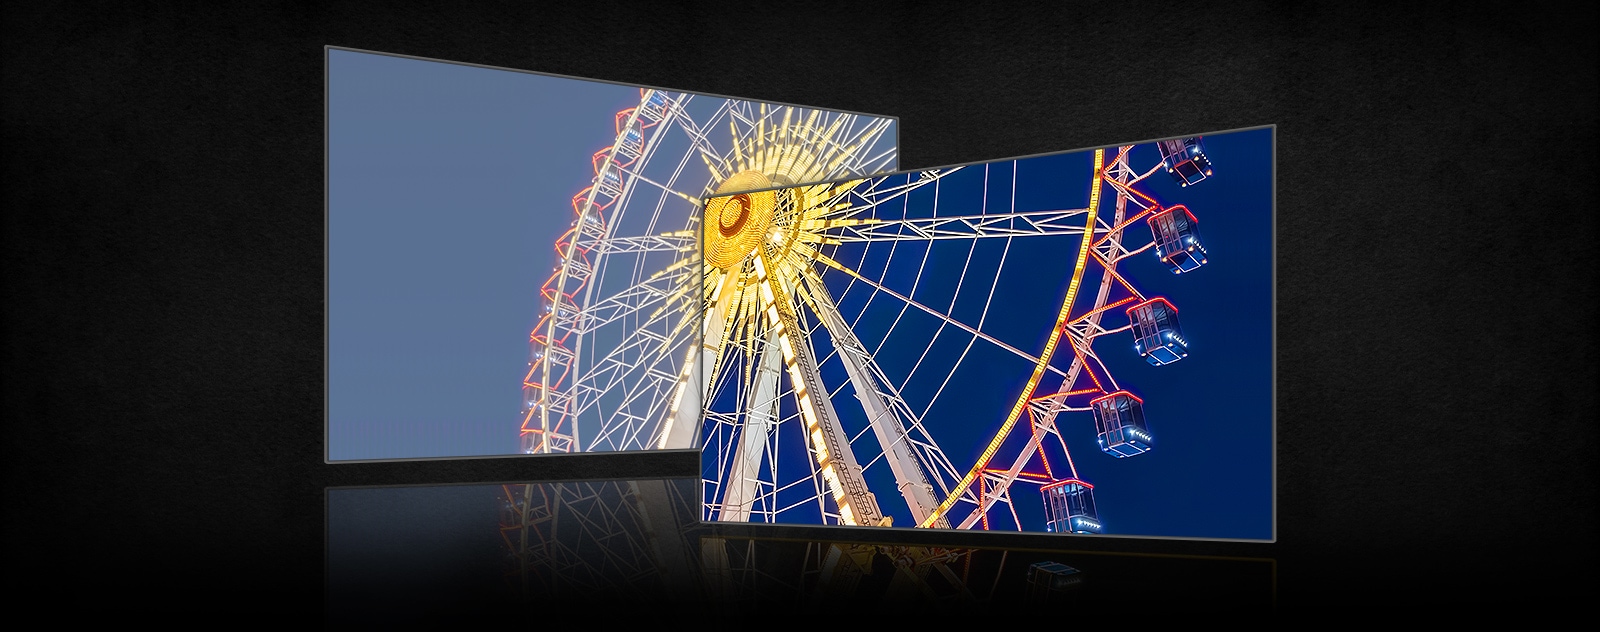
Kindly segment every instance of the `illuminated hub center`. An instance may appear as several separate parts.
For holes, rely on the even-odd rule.
[[[730,270],[758,248],[772,227],[778,206],[779,193],[773,189],[712,198],[705,208],[705,259],[708,266]],[[782,184],[757,171],[747,170],[731,175],[718,186],[716,193],[720,195],[732,191],[747,191],[772,187]]]

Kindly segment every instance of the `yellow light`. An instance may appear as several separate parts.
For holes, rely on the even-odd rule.
[[[730,270],[758,248],[760,241],[770,227],[777,204],[777,193],[771,190],[743,193],[738,192],[772,187],[773,182],[765,175],[752,169],[733,174],[716,188],[717,196],[711,198],[705,205],[703,221],[705,238],[704,253],[706,264],[716,268]]]
[[[818,455],[818,463],[831,463],[831,455],[828,451],[820,429],[813,429],[810,434],[812,440]]]
[[[803,415],[807,420],[807,426],[809,427],[818,425],[814,409],[808,396],[799,400],[799,406]]]
[[[1085,230],[1076,259],[1074,271],[1055,326],[1052,331],[1031,377],[999,430],[984,451],[974,466],[952,490],[947,498],[918,525],[924,528],[929,527],[947,512],[958,500],[996,453],[1021,414],[1047,368],[1075,299],[1079,288],[1093,234],[1093,230]],[[1094,151],[1094,170],[1085,226],[1093,226],[1099,206],[1104,149]]]

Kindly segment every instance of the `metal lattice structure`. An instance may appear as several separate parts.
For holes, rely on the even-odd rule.
[[[1090,400],[1124,390],[1100,358],[1106,339],[1134,328],[1132,307],[1151,299],[1118,265],[1157,246],[1158,235],[1144,222],[1167,207],[1141,190],[1141,182],[1170,168],[1167,157],[1152,144],[1093,151],[1091,166],[1048,176],[1077,192],[1079,203],[1067,208],[1027,208],[1016,188],[1018,173],[1040,165],[1045,157],[716,197],[706,203],[702,384],[705,389],[703,464],[705,515],[707,520],[852,525],[893,525],[892,513],[907,515],[919,527],[1043,530],[1018,518],[1013,504],[1017,484],[1041,487],[1080,478],[1058,424],[1070,413],[1089,424]],[[1026,348],[984,328],[1007,301],[974,255],[979,242],[998,242],[994,278],[1004,275],[1007,253],[1023,245],[1053,248],[1059,268],[1031,271],[1041,289],[1062,296],[1042,348]],[[962,396],[963,386],[950,380],[983,353],[1000,354],[1016,368],[1014,405],[977,420],[938,419],[940,405]],[[960,422],[987,425],[982,441],[956,446],[971,453],[951,454],[939,435]],[[890,342],[895,329],[914,318],[932,319],[933,340]],[[929,354],[888,367],[885,349],[910,358],[941,343],[944,335],[965,346],[958,354]],[[919,285],[954,279],[955,293],[945,305],[918,298]],[[929,257],[937,243],[967,244],[966,260],[958,270],[948,263],[960,255]],[[981,308],[955,313],[963,284],[984,297]],[[978,200],[941,191],[963,172],[965,190],[982,186]],[[887,327],[868,316],[872,304],[895,306]],[[1098,520],[1059,522],[1094,526]]]
[[[690,387],[699,335],[699,275],[697,240],[702,200],[718,191],[839,178],[887,171],[897,165],[891,119],[643,89],[639,104],[616,113],[613,142],[592,155],[593,180],[571,199],[572,225],[555,243],[557,262],[540,291],[544,310],[532,332],[520,417],[521,452],[531,454],[573,452],[694,448],[699,406]]]
[[[699,520],[695,514],[692,480],[598,481],[502,485],[500,531],[509,555],[508,576],[523,598],[530,601],[607,594],[651,600],[701,598],[700,578],[697,573]]]

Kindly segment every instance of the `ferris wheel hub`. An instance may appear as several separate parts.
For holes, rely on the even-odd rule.
[[[777,191],[767,190],[711,198],[704,211],[705,241],[704,252],[707,265],[727,270],[737,265],[760,246],[771,227],[777,207]],[[734,191],[747,191],[772,187],[775,183],[767,176],[757,171],[748,170],[731,175],[719,185],[716,192],[722,194]]]

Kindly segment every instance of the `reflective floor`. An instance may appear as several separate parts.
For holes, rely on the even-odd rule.
[[[502,615],[516,620],[548,609],[621,607],[692,614],[760,611],[781,614],[927,607],[927,612],[1050,609],[1076,604],[1117,609],[1169,607],[1215,611],[1270,612],[1275,604],[1276,565],[1269,559],[1074,551],[1069,535],[1033,549],[937,545],[938,533],[912,543],[845,540],[854,533],[812,529],[823,537],[793,538],[794,531],[762,526],[699,523],[698,481],[692,478],[405,487],[336,488],[327,490],[327,614],[331,623],[369,624]]]

